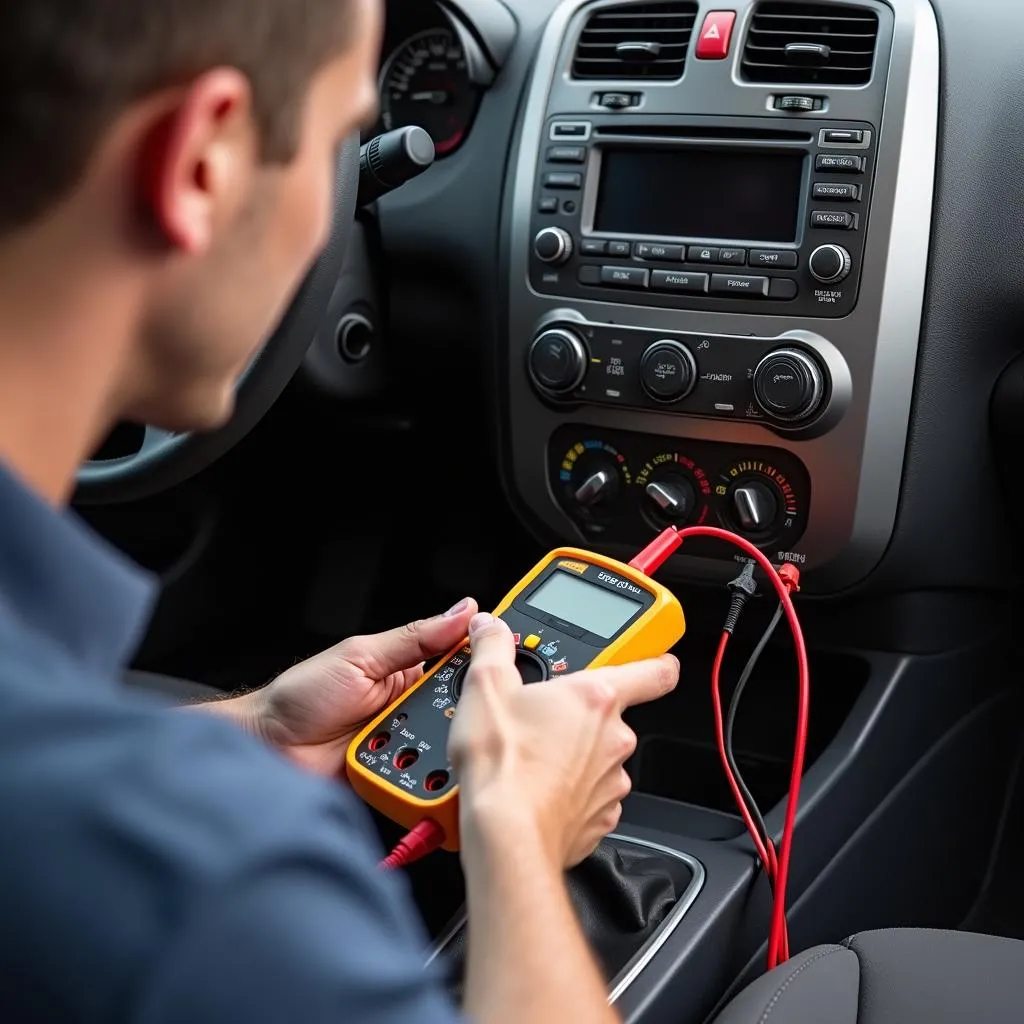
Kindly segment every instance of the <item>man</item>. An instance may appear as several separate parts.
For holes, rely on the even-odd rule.
[[[611,1021],[603,984],[573,917],[561,875],[613,827],[629,783],[621,766],[636,742],[619,717],[626,704],[656,698],[676,684],[674,659],[588,673],[548,686],[523,687],[514,669],[511,634],[468,599],[445,615],[387,633],[348,641],[248,696],[187,711],[162,710],[124,692],[116,680],[143,625],[150,583],[61,508],[73,491],[77,467],[116,420],[125,416],[179,431],[216,427],[231,414],[235,380],[282,311],[327,235],[334,149],[373,113],[381,15],[378,0],[5,0],[0,10],[0,491],[0,921],[0,1019],[7,1021],[274,1022],[448,1022],[456,1017],[435,974],[421,969],[425,942],[400,876],[383,873],[368,816],[342,780],[343,751],[358,727],[416,678],[420,662],[470,633],[474,656],[450,751],[461,781],[461,832],[471,925],[465,1010],[479,1021]]]

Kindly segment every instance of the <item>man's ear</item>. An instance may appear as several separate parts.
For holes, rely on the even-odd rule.
[[[247,78],[235,69],[218,67],[192,81],[185,90],[175,92],[145,138],[141,166],[141,193],[155,224],[168,244],[188,254],[201,254],[210,248],[219,226],[229,220],[246,201],[258,152],[257,130],[253,122],[251,88]]]

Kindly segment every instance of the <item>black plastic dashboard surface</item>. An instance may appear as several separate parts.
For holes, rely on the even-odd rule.
[[[1024,126],[1014,114],[1024,96],[1017,41],[1024,32],[1024,8],[1010,0],[943,0],[934,4],[938,22],[941,77],[937,178],[922,335],[915,374],[915,391],[895,527],[881,563],[856,589],[865,592],[1006,587],[1011,581],[1004,568],[1011,542],[1004,502],[989,446],[988,401],[999,372],[1024,346],[1019,325],[1024,314],[1024,264],[1017,258],[1024,235]],[[483,97],[474,129],[457,155],[380,203],[380,232],[392,271],[391,302],[394,332],[421,345],[418,366],[484,363],[493,400],[495,444],[505,467],[509,458],[501,380],[506,360],[501,332],[506,315],[500,285],[508,270],[500,243],[503,189],[507,182],[509,146],[521,108],[524,87],[544,24],[556,5],[546,0],[508,0],[520,33],[503,69]],[[540,528],[533,511],[510,492],[509,501],[547,543],[551,532]]]

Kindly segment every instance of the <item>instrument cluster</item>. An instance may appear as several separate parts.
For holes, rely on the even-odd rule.
[[[446,12],[432,0],[391,0],[387,7],[387,18],[379,79],[380,119],[366,137],[411,125],[422,127],[432,137],[438,160],[454,153],[466,139],[473,123],[479,102],[479,89],[473,81],[464,36]]]

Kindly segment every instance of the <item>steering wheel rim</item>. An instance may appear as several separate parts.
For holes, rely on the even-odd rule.
[[[328,242],[311,269],[278,326],[252,362],[238,384],[235,412],[229,422],[214,432],[175,434],[147,426],[141,450],[131,456],[83,464],[77,476],[76,504],[108,504],[140,499],[161,492],[201,472],[237,444],[266,414],[292,378],[320,327],[337,282],[354,220],[359,174],[359,137],[355,134],[339,150],[336,173],[333,228]]]

